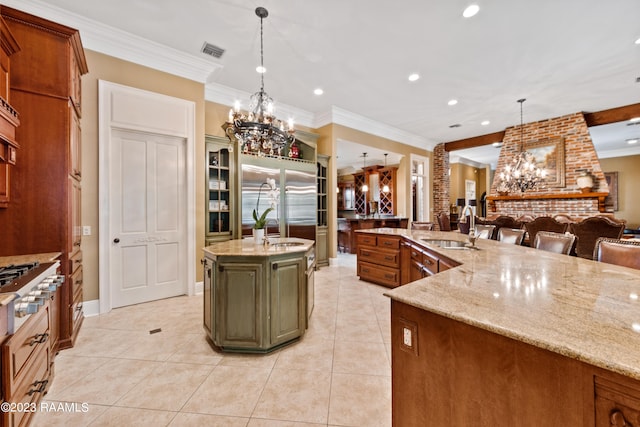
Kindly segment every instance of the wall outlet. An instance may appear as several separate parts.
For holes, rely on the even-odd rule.
[[[408,328],[404,327],[403,330],[403,341],[404,345],[410,348],[412,347],[412,331]]]
[[[87,236],[91,235],[91,226],[83,226],[82,229],[82,234],[83,236]]]

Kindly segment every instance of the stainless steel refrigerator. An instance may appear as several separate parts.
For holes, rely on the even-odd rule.
[[[268,196],[269,187],[263,184],[269,179],[274,179],[277,187],[280,191],[277,209],[269,213],[266,233],[270,236],[289,237],[295,237],[316,240],[317,190],[315,167],[311,170],[301,170],[304,168],[276,168],[253,164],[243,163],[241,179],[242,187],[241,191],[242,209],[241,219],[243,236],[250,235],[254,222],[252,214],[255,208],[261,214],[270,207],[270,200]]]

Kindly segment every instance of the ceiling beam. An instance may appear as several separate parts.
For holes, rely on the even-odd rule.
[[[610,109],[592,113],[583,113],[588,127],[607,124],[629,120],[635,117],[640,117],[640,103],[634,104]]]
[[[502,142],[504,137],[505,131],[502,131],[494,133],[463,139],[455,141],[448,142],[444,144],[444,151],[451,151],[470,148],[482,146],[491,144],[495,142]]]
[[[613,123],[630,120],[631,118],[640,117],[640,103],[634,104],[591,113],[583,113],[588,127]],[[444,143],[444,149],[448,152],[457,150],[477,147],[492,144],[490,143],[502,141],[505,131],[484,135]]]

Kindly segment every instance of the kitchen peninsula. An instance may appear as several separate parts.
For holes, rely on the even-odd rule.
[[[388,291],[391,298],[392,372],[392,414],[394,426],[457,425],[492,426],[608,426],[639,425],[640,415],[640,271],[488,240],[478,240],[478,249],[446,248],[446,241],[464,240],[464,236],[454,233],[381,229],[356,232],[374,237],[399,237],[405,245],[420,245],[461,264]]]
[[[205,257],[202,261],[204,266],[204,326],[208,340],[223,351],[257,353],[269,352],[303,336],[313,308],[314,294],[315,244],[313,240],[294,238],[269,238],[268,244],[256,243],[250,238],[218,242],[204,248]]]

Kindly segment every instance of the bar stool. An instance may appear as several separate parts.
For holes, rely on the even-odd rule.
[[[537,249],[555,253],[569,255],[574,248],[576,240],[575,235],[568,233],[559,233],[544,231],[537,232],[534,240],[533,247]]]
[[[433,231],[434,229],[434,223],[432,222],[417,222],[413,221],[415,222],[411,222],[411,229],[414,230],[420,230]]]
[[[445,213],[440,213],[437,218],[440,231],[451,231],[451,228],[450,219],[449,215]]]
[[[523,229],[519,229],[507,228],[503,227],[498,230],[498,235],[497,240],[505,243],[509,243],[517,245],[522,245],[526,231]]]
[[[619,222],[615,222],[606,217],[597,216],[587,218],[580,222],[570,224],[569,231],[573,234],[577,236],[576,254],[580,257],[588,259],[592,259],[594,252],[596,240],[601,237],[619,239],[622,235],[625,227],[624,223]]]
[[[496,227],[495,225],[476,225],[476,231],[478,234],[478,238],[483,239],[493,239],[493,237]]]
[[[525,228],[529,236],[529,241],[531,245],[535,242],[536,234],[541,231],[545,231],[557,233],[566,233],[569,224],[565,223],[561,223],[551,217],[548,216],[536,217],[533,221],[525,223]]]
[[[636,269],[640,269],[640,240],[619,239],[607,238],[599,238],[596,242],[593,255],[593,259],[597,261],[628,267]]]

